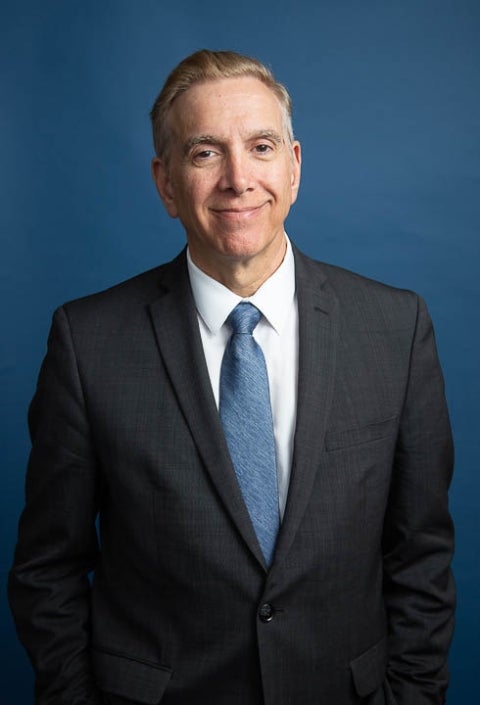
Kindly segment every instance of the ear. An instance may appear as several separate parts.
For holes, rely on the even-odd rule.
[[[178,213],[168,169],[163,160],[157,157],[152,159],[151,168],[152,176],[161,199],[169,215],[173,218],[178,217]]]
[[[292,172],[291,177],[292,199],[292,205],[296,201],[300,184],[301,168],[301,146],[298,141],[294,141],[292,145]]]

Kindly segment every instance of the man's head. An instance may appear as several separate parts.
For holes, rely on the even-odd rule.
[[[155,151],[157,156],[167,163],[169,152],[169,125],[168,118],[170,109],[176,98],[197,83],[229,78],[253,77],[265,84],[277,96],[282,112],[285,131],[290,142],[293,143],[292,112],[291,98],[286,88],[276,80],[272,72],[266,66],[256,59],[230,51],[220,51],[200,50],[187,57],[177,65],[169,75],[161,91],[157,97],[150,113]]]
[[[173,71],[155,104],[152,114],[158,155],[152,160],[152,172],[159,194],[170,216],[181,220],[186,232],[191,257],[200,269],[238,293],[255,290],[275,271],[284,257],[286,245],[284,222],[298,192],[301,156],[299,143],[293,140],[290,117],[290,101],[285,90],[259,62],[228,52],[199,52],[184,61]]]

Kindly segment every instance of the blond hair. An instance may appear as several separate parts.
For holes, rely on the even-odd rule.
[[[196,52],[187,57],[176,66],[169,75],[160,93],[157,97],[150,113],[153,135],[154,146],[157,156],[164,160],[168,160],[169,143],[168,114],[171,107],[176,98],[197,83],[228,78],[252,77],[259,80],[272,90],[279,101],[283,116],[284,127],[289,141],[293,143],[292,114],[292,108],[291,99],[286,88],[276,80],[272,72],[266,66],[256,59],[231,51],[213,51],[204,49]]]

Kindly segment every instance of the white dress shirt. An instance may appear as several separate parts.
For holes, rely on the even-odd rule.
[[[223,355],[231,332],[225,322],[233,308],[241,301],[248,301],[255,305],[263,314],[254,331],[254,338],[262,348],[268,372],[276,451],[280,517],[283,517],[287,497],[291,468],[296,417],[298,365],[298,308],[295,290],[295,265],[291,245],[287,237],[287,249],[283,262],[270,278],[251,297],[243,299],[195,266],[187,250],[188,270],[197,312],[203,347],[214,396],[218,407],[219,403],[220,372]]]

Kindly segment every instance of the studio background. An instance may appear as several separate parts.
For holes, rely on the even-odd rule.
[[[165,214],[150,178],[151,141],[148,112],[167,74],[180,59],[198,48],[232,49],[258,57],[271,66],[293,95],[295,135],[302,141],[304,162],[300,195],[287,223],[288,234],[305,253],[392,284],[413,289],[425,297],[434,320],[456,442],[456,471],[450,502],[457,528],[455,568],[459,599],[456,633],[451,656],[452,683],[447,701],[452,705],[466,705],[478,689],[480,614],[478,606],[479,586],[479,380],[480,72],[480,3],[476,0],[299,0],[244,0],[240,3],[148,0],[60,0],[4,2],[0,6],[0,150],[1,306],[0,383],[2,481],[0,496],[0,704],[31,705],[33,679],[26,655],[16,639],[6,600],[5,580],[12,559],[29,445],[25,416],[44,352],[53,309],[64,301],[106,287],[173,257],[185,243],[182,228]]]

